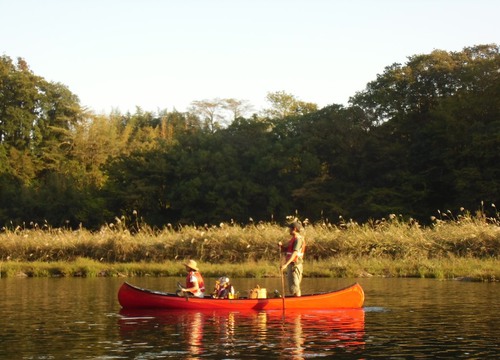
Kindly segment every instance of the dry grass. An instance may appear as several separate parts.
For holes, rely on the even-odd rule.
[[[31,276],[161,276],[177,275],[183,273],[182,260],[192,257],[204,265],[204,272],[218,274],[222,266],[231,276],[248,277],[278,276],[276,265],[279,259],[278,241],[286,242],[289,237],[287,229],[274,223],[266,223],[246,225],[224,224],[210,227],[184,226],[174,229],[170,226],[157,231],[143,224],[133,234],[117,219],[116,223],[104,227],[98,232],[91,232],[82,228],[76,231],[46,227],[42,230],[36,226],[28,228],[3,229],[0,235],[0,276],[11,276],[17,273],[25,273]],[[432,226],[422,227],[415,221],[392,215],[388,218],[361,224],[341,220],[338,224],[324,223],[306,225],[307,257],[306,276],[399,276],[447,278],[466,277],[494,280],[499,278],[500,232],[499,216],[487,219],[481,211],[473,215],[462,210],[459,215],[453,216],[448,212],[439,219],[435,218]]]

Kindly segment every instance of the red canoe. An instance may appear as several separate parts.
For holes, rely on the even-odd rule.
[[[120,288],[118,294],[118,300],[123,309],[138,309],[142,308],[159,309],[204,310],[226,309],[227,310],[279,310],[283,309],[283,298],[250,299],[248,298],[230,299],[215,299],[208,297],[203,298],[187,297],[179,297],[175,294],[155,291],[140,288],[132,285],[125,282]],[[285,297],[284,303],[285,309],[310,309],[325,310],[347,308],[351,309],[362,308],[364,301],[364,293],[362,288],[357,282],[355,284],[340,290],[324,293],[305,295],[298,297]]]

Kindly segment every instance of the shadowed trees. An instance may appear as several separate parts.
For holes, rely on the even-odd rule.
[[[332,104],[319,110],[315,104],[303,102],[284,92],[267,93],[271,106],[260,115],[244,116],[251,108],[245,101],[230,99],[194,102],[190,112],[167,111],[149,112],[137,108],[135,113],[96,115],[79,107],[78,98],[63,85],[48,82],[32,73],[22,58],[16,63],[4,55],[0,61],[0,223],[49,222],[53,225],[97,227],[118,217],[131,217],[159,227],[169,223],[215,224],[222,221],[281,220],[292,213],[313,221],[324,219],[335,221],[341,216],[362,221],[394,213],[426,220],[439,209],[476,208],[481,202],[496,203],[499,194],[500,102],[500,54],[497,45],[480,45],[457,52],[434,51],[429,54],[410,56],[406,64],[392,64],[351,98],[349,106]],[[222,115],[229,110],[231,119]]]

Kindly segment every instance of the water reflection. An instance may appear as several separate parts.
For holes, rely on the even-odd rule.
[[[201,358],[205,359],[274,358],[290,358],[397,359],[433,358],[460,359],[500,359],[500,329],[498,323],[500,288],[499,283],[473,283],[419,279],[361,279],[367,297],[364,309],[352,312],[305,312],[293,313],[287,310],[284,320],[281,312],[207,312],[165,313],[145,312],[121,314],[116,294],[124,279],[105,278],[87,279],[14,279],[0,280],[0,359],[134,359]],[[304,286],[311,293],[327,288],[339,288],[348,284],[330,279],[304,279]],[[170,279],[158,278],[137,279],[139,286],[147,288],[174,287],[179,278],[171,278],[171,284],[164,285]],[[258,283],[271,289],[275,286],[270,279],[261,279]],[[249,288],[256,280],[240,281],[238,288]]]
[[[145,344],[159,351],[156,355],[166,356],[176,354],[186,356],[193,359],[199,358],[205,352],[227,357],[239,357],[243,356],[262,357],[281,355],[285,358],[301,358],[321,352],[331,355],[340,349],[343,353],[363,349],[364,343],[365,312],[361,309],[345,309],[347,310],[297,312],[287,311],[283,317],[282,311],[253,312],[215,311],[170,311],[148,310],[121,310],[118,322],[123,344],[128,348],[123,351],[143,354]]]

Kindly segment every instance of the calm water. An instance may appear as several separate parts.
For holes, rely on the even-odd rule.
[[[317,358],[369,359],[374,358],[407,359],[412,358],[483,359],[500,357],[500,326],[498,320],[500,309],[500,284],[491,284],[415,279],[359,279],[366,295],[365,308],[357,311],[307,312],[287,312],[284,319],[281,312],[160,312],[148,311],[122,312],[115,296],[123,279],[10,279],[0,279],[0,359],[166,359],[171,358],[204,359],[277,358],[290,359]],[[304,279],[303,293],[341,288],[354,281],[344,279]],[[178,278],[135,278],[128,281],[143,287],[169,291],[174,289]],[[235,287],[242,292],[258,284],[271,290],[281,287],[278,279],[234,279]],[[213,286],[213,279],[207,279],[208,287]]]

